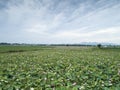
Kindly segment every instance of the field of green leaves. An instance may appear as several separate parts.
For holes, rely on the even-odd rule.
[[[118,47],[117,49],[113,48],[112,49],[104,48],[100,49],[96,47],[82,47],[62,46],[61,47],[55,46],[57,47],[49,46],[0,46],[0,90],[120,90],[120,50]]]

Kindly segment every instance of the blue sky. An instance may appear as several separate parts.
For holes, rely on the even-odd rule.
[[[70,43],[91,42],[108,42],[120,44],[120,0],[0,0],[0,42],[5,42],[16,43],[14,42],[21,43],[46,43],[50,44],[53,43]]]

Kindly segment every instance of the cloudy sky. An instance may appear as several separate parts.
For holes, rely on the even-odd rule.
[[[91,42],[107,42],[116,43],[120,44],[120,0],[0,0],[0,42],[5,42],[16,43],[14,42],[21,43],[49,43],[47,44],[54,43],[70,43]]]

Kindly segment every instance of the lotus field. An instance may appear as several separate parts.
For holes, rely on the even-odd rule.
[[[100,48],[100,49],[96,47],[85,47],[79,46],[81,47],[67,46],[0,46],[0,90],[120,90],[120,48]]]

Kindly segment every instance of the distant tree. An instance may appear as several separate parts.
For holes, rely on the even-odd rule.
[[[100,47],[103,45],[99,44],[97,46],[98,48],[102,48]]]
[[[69,46],[69,44],[66,44],[66,46]]]
[[[1,42],[0,45],[12,45],[9,43]]]

